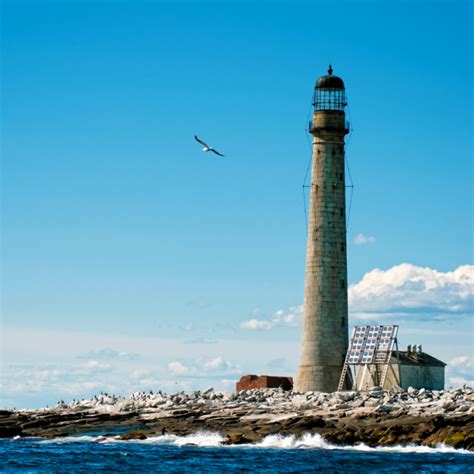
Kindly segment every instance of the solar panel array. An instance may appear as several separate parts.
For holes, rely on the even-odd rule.
[[[393,349],[397,334],[398,329],[398,325],[381,325],[379,326],[355,326],[353,332],[350,343],[348,358],[348,363],[356,365],[375,364],[385,364]]]

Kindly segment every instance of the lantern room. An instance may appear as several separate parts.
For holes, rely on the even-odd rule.
[[[344,107],[347,105],[344,82],[340,77],[333,75],[333,70],[330,64],[328,70],[328,75],[323,76],[318,79],[314,91],[313,104],[315,111],[325,111],[329,110],[344,111]]]

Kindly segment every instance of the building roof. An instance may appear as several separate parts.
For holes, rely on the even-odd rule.
[[[331,66],[329,66],[328,75],[322,76],[317,80],[315,88],[320,89],[320,88],[325,89],[345,89],[344,82],[340,77],[332,75],[333,70]]]
[[[399,355],[400,363],[404,365],[428,366],[433,367],[445,367],[447,364],[433,357],[428,354],[423,352],[419,353],[415,352],[399,351]],[[393,357],[397,357],[394,354]]]

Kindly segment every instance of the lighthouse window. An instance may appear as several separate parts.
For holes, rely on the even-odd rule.
[[[345,93],[344,89],[332,88],[319,88],[315,90],[315,94],[313,104],[317,110],[339,110],[343,111],[346,104]]]

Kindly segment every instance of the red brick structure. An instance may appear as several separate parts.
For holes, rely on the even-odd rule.
[[[236,389],[237,393],[241,391],[259,388],[278,388],[280,387],[284,390],[292,390],[293,386],[293,378],[291,377],[261,375],[263,376],[253,375],[245,375],[239,380],[236,385]]]

